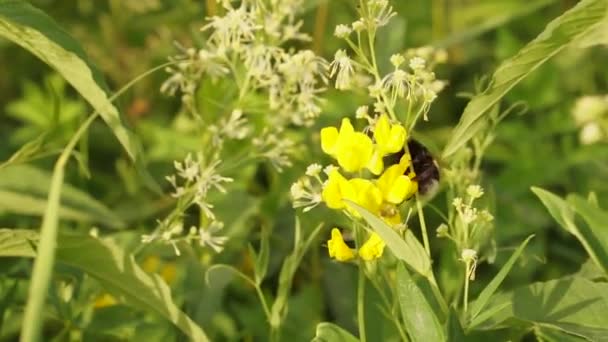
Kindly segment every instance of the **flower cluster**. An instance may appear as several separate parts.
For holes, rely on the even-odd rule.
[[[360,218],[360,214],[349,203],[355,203],[381,218],[391,226],[399,226],[402,222],[399,206],[417,192],[418,188],[409,153],[406,150],[407,132],[401,124],[391,122],[387,115],[383,114],[376,118],[371,126],[366,128],[370,135],[356,131],[348,118],[344,118],[339,129],[335,127],[326,127],[321,130],[321,143],[323,151],[336,160],[339,166],[329,165],[324,171],[328,179],[324,181],[320,178],[321,165],[312,164],[307,171],[307,176],[300,179],[293,185],[291,191],[295,207],[304,207],[306,211],[323,202],[331,209],[342,210],[353,219]],[[381,256],[385,243],[373,232],[360,249],[359,254],[363,260],[371,260]],[[350,259],[355,255],[346,250],[339,231],[333,230],[332,238],[328,244],[330,255],[339,260]],[[385,165],[385,158],[390,159],[397,159],[393,165]],[[363,177],[364,172],[372,176],[367,178]]]
[[[603,141],[608,141],[608,95],[603,96],[586,96],[579,98],[576,102],[572,112],[573,117],[578,128],[580,128],[579,137],[580,142],[585,145],[589,145]]]
[[[163,84],[161,91],[172,95],[181,90],[185,104],[190,101],[202,77],[206,75],[213,79],[230,75],[238,84],[240,101],[250,93],[261,92],[266,95],[267,104],[272,113],[271,124],[287,125],[292,123],[298,125],[310,125],[321,112],[319,94],[324,88],[327,65],[326,61],[309,50],[297,50],[283,48],[282,44],[291,40],[309,40],[308,35],[299,32],[302,21],[296,21],[295,15],[302,10],[303,0],[287,0],[273,1],[268,4],[251,0],[243,0],[237,8],[229,1],[224,1],[225,15],[210,17],[208,22],[201,30],[209,34],[204,49],[184,49],[183,53],[173,58],[175,65],[169,68],[170,78]]]
[[[216,234],[222,229],[223,223],[216,216],[213,211],[213,205],[208,200],[208,194],[213,189],[222,193],[226,192],[224,184],[232,182],[233,180],[218,173],[217,168],[221,161],[215,160],[206,165],[203,158],[199,155],[194,159],[189,153],[183,162],[175,161],[174,166],[176,170],[175,174],[167,177],[168,182],[174,187],[173,197],[177,199],[177,207],[167,218],[160,222],[157,228],[153,233],[142,236],[142,243],[149,243],[155,241],[160,241],[170,245],[174,248],[176,255],[180,254],[177,244],[182,241],[189,242],[198,240],[201,246],[210,248],[217,252],[221,251],[227,238]],[[186,236],[183,236],[184,229],[183,224],[183,214],[191,205],[196,205],[205,217],[204,224],[202,222],[200,227],[191,227]]]
[[[446,237],[450,239],[463,251],[479,251],[486,242],[486,237],[491,229],[491,224],[494,218],[490,212],[486,209],[480,210],[475,205],[475,201],[482,197],[484,192],[480,185],[469,185],[466,189],[466,194],[465,198],[457,197],[451,202],[456,214],[450,222],[450,226],[442,225],[437,229],[437,237]]]
[[[338,25],[335,30],[335,35],[345,41],[352,50],[353,57],[349,56],[349,52],[343,49],[337,51],[330,65],[330,77],[335,77],[335,88],[344,90],[356,87],[365,87],[370,97],[375,101],[374,105],[376,113],[380,114],[389,113],[394,118],[394,107],[404,100],[408,108],[406,123],[412,126],[420,117],[428,121],[427,114],[431,104],[445,85],[445,81],[437,80],[433,70],[437,64],[446,63],[447,55],[445,51],[426,47],[411,49],[402,54],[393,54],[389,60],[395,69],[383,76],[379,72],[373,49],[376,30],[380,27],[386,25],[395,14],[392,8],[386,0],[366,1],[359,11],[362,17],[349,25]],[[364,32],[367,36],[372,51],[368,54],[369,47],[361,43]],[[360,84],[359,80],[366,78],[372,81],[365,84]],[[356,39],[350,39],[354,32]]]

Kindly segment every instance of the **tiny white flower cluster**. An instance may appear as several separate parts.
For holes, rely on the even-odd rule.
[[[216,170],[222,161],[216,160],[205,165],[200,155],[195,159],[189,153],[182,162],[178,161],[174,162],[176,173],[166,178],[175,190],[172,196],[178,200],[177,208],[164,220],[159,222],[157,229],[153,233],[142,236],[142,242],[147,243],[159,241],[172,245],[176,254],[180,254],[177,244],[182,241],[189,242],[198,240],[202,246],[208,246],[217,252],[221,251],[228,238],[217,235],[223,226],[222,222],[218,220],[212,210],[214,205],[208,202],[208,193],[214,189],[222,193],[227,192],[223,184],[233,182],[231,178],[221,176]],[[207,219],[205,225],[201,227],[191,227],[186,236],[181,235],[184,231],[183,222],[184,212],[193,204],[197,206]]]
[[[295,144],[292,140],[285,138],[280,130],[272,132],[269,129],[265,129],[260,136],[255,138],[252,140],[253,146],[257,148],[259,156],[270,161],[274,168],[280,173],[285,167],[290,167],[292,164],[289,157],[293,152],[295,148]]]
[[[308,35],[299,32],[302,21],[296,21],[295,16],[302,10],[303,0],[274,0],[267,4],[252,0],[243,0],[237,8],[228,1],[224,1],[225,15],[212,17],[202,30],[209,33],[205,49],[198,50],[190,49],[172,60],[179,62],[168,70],[172,75],[162,86],[161,91],[171,95],[178,90],[184,94],[186,105],[204,74],[214,78],[232,73],[240,90],[240,99],[251,92],[263,92],[267,95],[269,110],[273,110],[272,123],[286,125],[292,123],[299,125],[310,125],[321,112],[318,94],[324,90],[327,62],[309,50],[284,49],[281,45],[290,40],[309,40]]]
[[[582,145],[589,145],[604,141],[608,141],[608,95],[602,96],[583,96],[577,100],[572,111],[572,115],[576,124],[580,128],[579,135],[579,139]]]
[[[211,125],[207,128],[212,134],[213,138],[212,139],[214,146],[220,146],[225,139],[242,140],[248,137],[251,133],[251,127],[247,124],[248,122],[247,118],[243,115],[243,111],[239,109],[233,110],[228,118],[221,118],[218,125]]]
[[[477,224],[482,225],[486,224],[492,221],[493,217],[488,210],[479,210],[473,206],[473,202],[483,194],[483,191],[479,185],[472,185],[467,188],[468,199],[467,203],[460,197],[455,198],[451,204],[455,207],[462,224],[469,226],[473,226]]]
[[[350,25],[341,24],[336,27],[334,33],[337,37],[345,40],[348,44],[355,56],[351,58],[346,50],[338,50],[329,66],[329,74],[331,78],[335,77],[335,89],[345,90],[360,86],[360,80],[366,76],[372,80],[367,86],[368,95],[375,100],[375,112],[379,114],[390,113],[400,99],[406,101],[412,113],[411,121],[415,122],[421,115],[427,121],[427,114],[431,104],[436,98],[438,93],[445,87],[445,81],[437,80],[433,70],[438,63],[445,63],[447,59],[446,51],[426,47],[408,50],[405,54],[395,54],[389,59],[395,69],[382,77],[379,72],[373,47],[376,31],[379,27],[387,25],[392,17],[396,15],[387,0],[369,0],[359,10],[361,17]],[[364,46],[362,34],[366,30],[369,46]],[[356,40],[350,38],[353,31],[358,35]]]
[[[450,222],[449,226],[444,224],[440,225],[437,230],[437,237],[446,237],[454,241],[456,245],[469,253],[475,252],[470,248],[479,248],[483,241],[483,237],[487,235],[490,225],[494,218],[490,212],[486,209],[480,210],[474,206],[474,202],[483,196],[484,192],[482,187],[478,185],[469,185],[466,189],[466,194],[465,198],[457,197],[452,201],[452,205],[455,209],[456,214]],[[466,255],[463,253],[463,261]],[[469,255],[468,259],[472,258]]]
[[[321,190],[322,192],[323,182],[320,177],[320,174],[323,169],[321,165],[314,163],[307,167],[305,176],[302,177],[292,184],[290,191],[294,208],[304,207],[303,211],[306,212],[312,209],[322,202]],[[327,173],[331,172],[331,164],[323,171]]]
[[[159,222],[159,227],[154,233],[147,235],[142,235],[142,243],[149,243],[159,241],[171,245],[176,255],[180,256],[181,252],[178,246],[180,242],[189,243],[194,241],[198,241],[200,246],[211,248],[214,252],[219,253],[223,250],[225,244],[228,240],[228,237],[219,234],[223,228],[223,223],[217,221],[213,221],[206,227],[199,228],[194,226],[190,227],[187,234],[183,235],[184,230],[182,221],[177,219],[175,223],[168,220],[163,222]]]
[[[189,153],[183,162],[174,161],[174,165],[177,173],[166,178],[171,184],[176,191],[171,195],[176,198],[181,198],[186,197],[191,203],[195,203],[210,220],[215,220],[216,218],[212,210],[213,206],[207,199],[208,194],[211,189],[215,189],[222,193],[226,193],[226,190],[222,184],[232,182],[233,178],[224,177],[217,173],[217,168],[222,161],[216,160],[205,166],[200,158],[194,161]]]

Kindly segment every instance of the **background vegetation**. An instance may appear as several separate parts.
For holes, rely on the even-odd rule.
[[[205,17],[222,14],[223,9],[213,1],[173,0],[73,1],[36,0],[30,2],[49,16],[73,38],[49,33],[50,39],[83,51],[105,80],[103,101],[95,89],[75,90],[62,70],[9,37],[31,31],[6,29],[6,22],[29,25],[46,34],[52,25],[33,15],[33,24],[15,17],[20,1],[0,1],[3,38],[0,47],[0,228],[0,295],[0,339],[24,338],[23,324],[39,323],[45,340],[131,340],[135,341],[200,340],[269,340],[271,332],[259,296],[266,297],[270,305],[282,299],[280,336],[291,341],[306,341],[336,332],[319,322],[331,322],[357,336],[357,268],[330,260],[326,244],[331,227],[346,225],[343,215],[320,206],[305,214],[292,208],[288,190],[311,162],[326,163],[317,134],[322,127],[332,126],[367,102],[366,95],[339,91],[329,85],[319,118],[312,127],[288,126],[288,137],[298,143],[290,157],[292,164],[278,171],[269,160],[259,159],[223,174],[236,180],[226,185],[227,193],[209,194],[215,213],[224,223],[223,234],[229,238],[222,252],[178,240],[179,256],[171,244],[142,242],[142,235],[150,234],[179,206],[165,177],[175,172],[174,164],[197,150],[202,138],[192,127],[179,96],[162,95],[159,89],[168,76],[163,69],[137,81],[114,101],[116,112],[106,103],[116,91],[179,52],[179,48],[204,44]],[[604,340],[608,334],[606,284],[608,212],[600,209],[608,204],[608,138],[589,144],[581,143],[581,128],[573,115],[576,101],[583,96],[608,94],[607,1],[526,0],[391,1],[398,16],[378,32],[376,49],[381,71],[390,69],[389,56],[409,48],[429,45],[447,50],[450,59],[434,72],[448,83],[429,111],[429,121],[418,124],[414,135],[434,153],[442,170],[452,168],[448,147],[455,147],[474,126],[458,125],[469,99],[500,66],[543,32],[547,24],[578,4],[600,19],[588,17],[572,27],[594,20],[602,24],[593,37],[567,40],[568,30],[558,32],[538,50],[529,51],[508,74],[524,78],[500,99],[498,108],[473,114],[515,109],[490,131],[494,139],[480,164],[485,203],[494,216],[495,256],[480,262],[469,294],[476,299],[526,237],[534,235],[492,298],[492,308],[508,300],[517,304],[505,317],[493,317],[461,340],[485,339],[502,340]],[[356,21],[355,1],[306,1],[301,31],[310,34],[312,41],[292,43],[294,49],[310,49],[330,61],[344,43],[333,35],[335,25]],[[436,239],[434,231],[443,221],[440,214],[450,206],[443,190],[429,204],[426,218],[431,234],[433,269],[441,290],[450,302],[461,295],[462,274],[460,254],[448,239]],[[51,284],[38,316],[24,312],[28,300],[45,291],[30,288],[34,267],[31,257],[45,253],[44,236],[38,237],[40,227],[58,230],[56,257],[39,268],[48,270]],[[366,298],[368,340],[400,339],[379,306],[379,295],[371,290]],[[195,95],[203,107],[220,102],[230,87],[204,80]],[[94,120],[73,151],[61,154],[94,108],[104,120]],[[197,208],[184,209],[187,230],[201,215]],[[227,264],[255,280],[253,285],[229,269],[211,265]],[[297,269],[281,271],[285,259],[300,261]],[[577,192],[566,201],[533,186],[563,197]],[[87,71],[70,65],[64,70]],[[417,222],[411,230],[419,236]],[[491,87],[502,86],[499,79]]]

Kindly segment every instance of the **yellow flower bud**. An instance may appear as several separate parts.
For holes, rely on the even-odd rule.
[[[368,261],[381,257],[384,251],[385,243],[378,234],[372,233],[367,241],[363,244],[359,250],[359,255],[363,260]]]
[[[384,155],[400,151],[403,147],[407,136],[405,128],[399,124],[391,124],[387,115],[381,115],[376,124],[374,132],[374,138],[376,142],[377,148],[383,156]]]
[[[354,254],[352,250],[348,247],[344,241],[339,229],[333,228],[331,232],[331,239],[327,241],[329,256],[339,261],[344,262],[350,260],[354,258]]]

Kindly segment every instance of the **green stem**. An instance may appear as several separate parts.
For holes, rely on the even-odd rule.
[[[469,272],[470,265],[470,261],[465,262],[465,276],[464,295],[463,304],[464,308],[464,312],[466,313],[468,309],[468,298],[469,286],[470,270]]]
[[[365,285],[364,262],[360,259],[359,266],[358,282],[357,303],[357,313],[359,333],[359,338],[361,342],[366,342],[365,316]]]
[[[426,225],[423,211],[419,194],[417,192],[416,196],[416,200],[418,215],[420,223],[423,239],[424,246],[425,250],[429,256],[431,255],[430,251],[430,247]]]
[[[25,308],[22,331],[20,341],[24,342],[37,341],[43,320],[44,304],[46,299],[55,259],[59,220],[58,214],[60,206],[60,200],[66,165],[76,145],[95,119],[99,116],[99,112],[95,111],[83,123],[74,134],[56,161],[51,181],[47,203],[40,230],[40,238],[29,287],[28,300]],[[140,79],[171,64],[176,62],[169,62],[152,69],[137,77],[119,90],[108,100],[112,102]]]
[[[24,342],[37,341],[43,320],[44,305],[50,282],[55,258],[55,251],[57,243],[58,227],[58,215],[60,204],[60,196],[64,177],[65,167],[74,147],[93,121],[100,115],[97,112],[92,115],[82,124],[66,146],[55,164],[48,196],[47,204],[41,227],[40,238],[40,242],[38,247],[28,294],[29,298],[26,305],[23,322],[24,322],[20,341]]]

